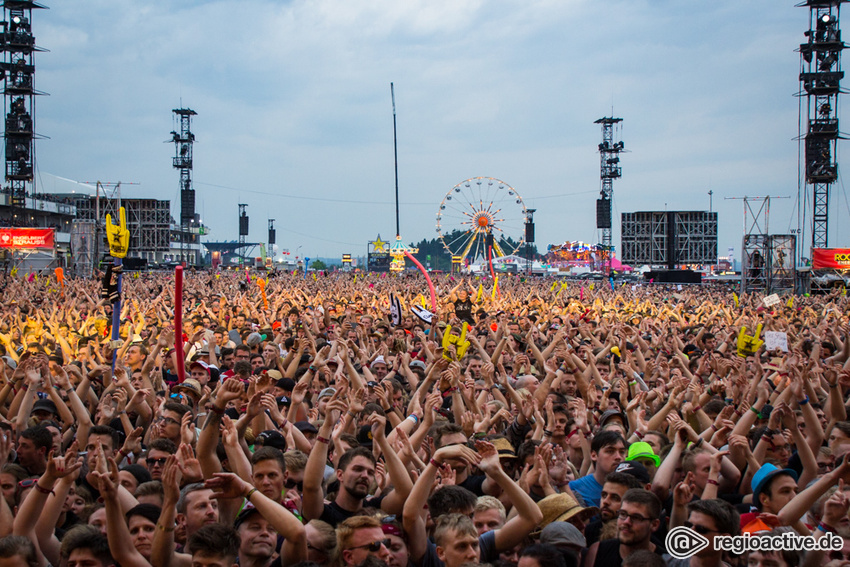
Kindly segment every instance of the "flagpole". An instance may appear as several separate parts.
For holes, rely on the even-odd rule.
[[[396,238],[400,237],[399,208],[399,193],[398,170],[397,143],[396,111],[394,95],[394,86],[391,81],[391,93],[393,112],[394,149],[395,184],[395,203],[396,225]]]

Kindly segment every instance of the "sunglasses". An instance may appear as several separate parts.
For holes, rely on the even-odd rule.
[[[719,531],[717,530],[710,529],[704,526],[696,525],[688,521],[684,522],[684,526],[694,531],[699,534],[704,536],[710,533],[719,533]]]
[[[146,459],[146,461],[149,466],[163,466],[167,460],[167,458],[150,458],[150,457]]]
[[[358,549],[366,549],[369,551],[374,553],[380,551],[382,547],[389,548],[391,542],[388,538],[386,539],[380,540],[366,544],[352,547],[348,548],[349,550]]]
[[[30,488],[38,482],[39,478],[27,478],[19,481],[18,486],[20,489],[25,489]]]

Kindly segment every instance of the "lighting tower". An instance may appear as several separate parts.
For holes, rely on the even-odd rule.
[[[836,146],[839,135],[837,112],[840,82],[844,75],[840,67],[840,55],[845,46],[841,39],[839,25],[840,5],[848,0],[808,0],[798,5],[810,8],[810,28],[804,33],[808,42],[800,45],[801,61],[801,95],[806,96],[807,130],[805,136],[805,182],[813,187],[812,208],[812,247],[826,247],[828,240],[828,211],[830,186],[837,180]]]
[[[240,266],[242,263],[246,243],[246,238],[249,232],[249,218],[246,211],[248,204],[238,204],[239,214],[239,248]]]
[[[601,165],[600,172],[602,187],[600,193],[600,197],[597,201],[597,228],[602,230],[602,239],[604,263],[603,271],[608,274],[611,270],[612,240],[612,208],[611,203],[613,191],[613,180],[621,177],[621,168],[619,164],[619,153],[623,151],[624,145],[622,141],[614,142],[614,132],[618,124],[622,122],[623,118],[605,117],[593,122],[602,125],[603,142],[598,145]]]
[[[274,260],[274,246],[276,243],[276,231],[274,225],[275,219],[268,219],[268,250],[273,262]]]
[[[3,5],[4,21],[0,23],[0,50],[3,54],[0,70],[0,79],[5,80],[5,107],[8,111],[5,124],[5,179],[9,182],[10,202],[13,206],[24,206],[28,194],[27,187],[31,187],[30,195],[35,193],[34,168],[35,160],[34,133],[34,97],[43,93],[34,90],[34,52],[45,51],[35,46],[35,41],[31,27],[33,9],[42,9],[46,7],[30,0],[4,0]]]
[[[195,201],[195,191],[192,185],[193,149],[194,135],[191,131],[191,117],[197,115],[195,111],[187,108],[173,109],[173,111],[180,123],[179,132],[172,130],[172,141],[175,146],[175,155],[172,166],[180,171],[180,181],[181,211],[180,215],[181,237],[181,256],[185,255],[186,234],[189,229],[196,224]],[[181,260],[185,260],[183,256]]]

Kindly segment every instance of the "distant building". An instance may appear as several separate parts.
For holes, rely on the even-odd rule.
[[[185,262],[189,265],[195,265],[203,263],[204,256],[200,238],[205,227],[199,226],[187,227],[184,232],[171,215],[171,206],[169,200],[122,198],[120,202],[125,209],[127,227],[130,233],[130,243],[128,257],[143,259],[150,263]],[[97,202],[94,196],[76,195],[77,220],[86,221],[96,221]],[[100,197],[100,221],[105,224],[105,214],[112,213],[114,223],[118,221],[113,211],[117,210],[117,200]]]

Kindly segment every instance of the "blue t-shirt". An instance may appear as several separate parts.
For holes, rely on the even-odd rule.
[[[592,506],[599,507],[601,499],[602,485],[598,483],[593,474],[591,474],[570,482],[569,487],[574,493],[582,498],[585,506]]]

